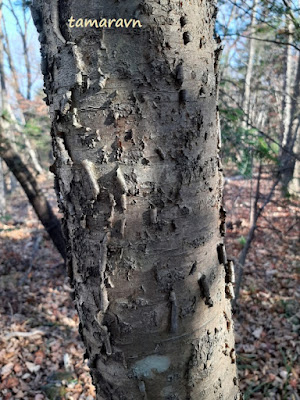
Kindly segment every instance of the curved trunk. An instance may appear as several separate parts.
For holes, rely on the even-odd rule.
[[[137,1],[108,3],[103,0],[88,2],[83,12],[81,1],[52,2],[52,6],[41,0],[34,0],[33,16],[40,35],[46,91],[51,112],[53,142],[56,159],[53,169],[58,179],[60,204],[65,216],[65,230],[69,248],[69,268],[75,290],[76,303],[80,319],[80,331],[86,347],[98,399],[231,399],[239,398],[236,376],[233,329],[231,321],[232,264],[226,260],[223,242],[225,211],[221,208],[222,190],[222,177],[218,151],[219,139],[217,111],[218,60],[220,48],[213,40],[215,9],[211,1],[175,2]],[[84,18],[94,19],[115,18],[111,28],[84,27]],[[142,25],[127,28],[119,18],[139,19]],[[75,27],[71,29],[66,22],[73,16]]]
[[[65,245],[60,223],[60,222],[53,212],[51,207],[39,186],[36,179],[24,163],[19,155],[14,148],[9,139],[5,137],[4,132],[6,123],[1,117],[0,128],[0,155],[7,165],[9,169],[21,185],[29,201],[33,207],[39,219],[45,228],[57,249],[65,260],[66,256]]]

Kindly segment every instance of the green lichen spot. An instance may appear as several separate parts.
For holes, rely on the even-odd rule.
[[[153,355],[145,358],[136,362],[133,367],[133,374],[138,378],[150,378],[150,379],[154,377],[154,373],[161,373],[167,371],[170,365],[170,361],[168,357],[164,356]]]

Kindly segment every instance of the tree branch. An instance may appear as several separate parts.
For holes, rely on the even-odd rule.
[[[227,34],[220,37],[223,39],[228,36],[234,36],[243,37],[249,39],[251,39],[264,42],[273,43],[279,45],[290,46],[294,47],[297,51],[300,51],[300,48],[294,44],[292,43],[285,42],[281,42],[276,40],[268,39],[263,39],[251,36],[241,34],[237,33],[233,33],[231,34]]]

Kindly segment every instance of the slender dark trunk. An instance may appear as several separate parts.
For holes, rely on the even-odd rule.
[[[23,46],[23,50],[24,60],[26,71],[26,80],[27,84],[26,93],[26,97],[29,101],[31,99],[32,83],[33,85],[32,78],[31,64],[30,61],[28,43],[28,31],[27,33],[28,27],[28,23],[26,19],[26,10],[25,3],[26,2],[22,1],[22,6],[24,25],[24,29],[22,28],[19,17],[14,8],[15,7],[12,2],[11,0],[8,0],[9,4],[9,8],[11,12],[15,19],[21,39]]]
[[[238,270],[236,285],[235,290],[235,297],[233,300],[233,307],[235,308],[240,295],[240,290],[244,272],[244,268],[247,256],[250,249],[255,236],[255,234],[257,227],[257,223],[264,209],[271,200],[273,196],[275,189],[279,182],[279,177],[275,177],[273,184],[270,190],[261,207],[260,208],[258,204],[261,196],[260,193],[260,189],[262,174],[262,162],[260,161],[259,169],[258,174],[253,213],[252,219],[253,221],[247,236],[246,242],[239,256],[237,264]]]
[[[250,38],[249,41],[249,52],[246,71],[245,82],[242,107],[245,115],[242,125],[244,129],[249,128],[249,123],[251,120],[251,108],[250,104],[251,94],[251,84],[253,69],[255,53],[255,48],[256,44],[254,39],[251,38],[255,32],[256,18],[257,0],[254,0],[251,12]]]
[[[10,71],[11,71],[13,82],[13,86],[17,95],[18,95],[18,101],[20,99],[19,98],[23,98],[20,87],[17,72],[13,61],[9,40],[8,35],[6,30],[6,26],[4,18],[2,18],[3,26],[3,35],[5,39],[5,43],[3,44],[5,53],[6,53],[8,63]]]
[[[5,185],[5,181],[3,167],[2,163],[3,163],[2,159],[0,157],[0,216],[2,216],[5,214],[6,208],[6,200]]]
[[[294,89],[292,88],[293,66],[293,57],[292,46],[286,46],[285,63],[284,93],[282,109],[282,151],[280,161],[281,174],[282,190],[285,195],[289,195],[289,185],[293,177],[296,159],[290,156],[290,154],[294,149],[297,138],[297,121],[300,89],[300,54],[298,57],[298,65],[297,69]],[[292,44],[295,35],[293,19],[290,13],[286,13],[286,20],[287,40],[288,44]],[[291,5],[291,1],[287,0],[286,5],[290,7]]]
[[[57,249],[65,260],[66,254],[64,241],[61,229],[61,224],[53,212],[51,207],[39,186],[35,178],[19,156],[13,148],[9,140],[4,137],[2,132],[0,132],[0,155],[16,178],[24,190],[39,219],[44,226]]]
[[[280,163],[281,167],[281,179],[283,191],[287,195],[290,191],[289,185],[293,178],[296,162],[296,158],[290,155],[293,152],[299,156],[299,144],[298,146],[299,138],[298,139],[299,131],[299,114],[298,116],[300,93],[300,55],[298,55],[297,70],[295,81],[294,89],[292,94],[290,93],[289,103],[290,102],[289,107],[285,106],[288,110],[289,114],[289,118],[284,120],[283,129],[284,134],[282,143],[282,147]]]

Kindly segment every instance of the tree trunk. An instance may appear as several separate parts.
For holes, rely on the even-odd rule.
[[[21,91],[20,86],[18,79],[18,76],[13,60],[10,45],[6,28],[5,20],[6,19],[2,18],[3,30],[3,34],[5,41],[5,43],[3,43],[4,50],[6,54],[7,58],[8,65],[11,72],[13,83],[13,87],[17,95],[17,100],[19,100],[19,98],[23,98]]]
[[[7,99],[6,78],[4,67],[4,43],[3,41],[4,37],[2,27],[2,21],[4,21],[2,13],[3,0],[0,0],[0,73],[1,81],[0,79],[1,89],[1,108],[4,112],[8,114],[10,121],[10,128],[12,134],[9,141],[14,142],[14,131],[18,132],[22,138],[24,142],[25,154],[27,153],[31,163],[37,174],[42,173],[42,168],[39,163],[36,153],[31,145],[30,141],[28,140],[15,116]],[[7,36],[6,35],[7,45],[7,49],[9,49]],[[21,115],[24,116],[22,111],[20,108]],[[16,71],[12,69],[13,74]],[[11,65],[11,62],[8,63]],[[25,118],[24,123],[25,125]]]
[[[286,64],[284,84],[284,92],[282,112],[282,149],[280,161],[281,173],[282,189],[284,194],[289,195],[290,183],[293,178],[296,161],[297,160],[289,155],[295,150],[297,138],[298,124],[300,89],[300,56],[298,56],[297,70],[296,75],[294,89],[292,87],[293,63],[293,57],[292,46],[288,45],[286,47]],[[286,14],[286,25],[288,44],[293,44],[294,34],[294,24],[290,14]],[[291,6],[291,1],[288,0],[286,5]]]
[[[7,100],[7,96],[5,83],[5,76],[3,62],[3,41],[0,40],[0,49],[1,99],[0,134],[0,155],[11,172],[21,185],[25,192],[38,217],[47,231],[54,244],[64,259],[66,258],[65,246],[60,223],[53,212],[51,207],[44,195],[31,171],[27,167],[22,160],[16,148],[12,139],[12,125],[15,129],[19,128],[18,124]],[[0,38],[3,38],[2,25],[1,27],[2,17],[2,8],[3,2],[0,0]],[[33,149],[30,148],[28,140],[24,137],[26,146],[31,150],[31,158],[34,153]],[[13,181],[11,178],[11,189],[13,192]],[[34,167],[37,168],[37,158]]]
[[[0,155],[7,165],[9,169],[14,175],[24,190],[38,217],[44,226],[54,244],[64,259],[65,259],[66,255],[64,241],[59,220],[57,218],[54,214],[51,207],[39,186],[34,176],[23,162],[21,158],[15,150],[9,139],[5,137],[5,133],[6,127],[10,124],[1,117],[0,124]]]
[[[258,0],[253,0],[253,5],[251,13],[250,35],[249,44],[249,53],[246,71],[244,92],[242,108],[245,114],[244,120],[242,124],[243,128],[245,129],[249,128],[249,119],[251,122],[250,115],[250,104],[251,84],[253,68],[255,52],[255,40],[252,38],[255,32],[256,18],[256,12],[257,4]]]
[[[300,164],[299,160],[295,160],[294,164],[293,165],[293,174],[291,179],[289,179],[288,190],[288,191],[291,195],[299,197],[300,195]],[[298,127],[296,131],[296,141],[294,147],[294,152],[296,155],[300,155],[300,128],[298,124]]]
[[[58,180],[58,195],[65,218],[65,230],[68,246],[69,271],[73,282],[82,338],[85,344],[98,399],[149,399],[226,399],[231,400],[240,398],[236,375],[233,326],[231,318],[232,270],[226,258],[223,242],[225,212],[221,207],[222,183],[217,105],[218,67],[220,48],[212,38],[216,9],[209,0],[188,2],[146,1],[107,2],[103,0],[87,2],[83,11],[81,1],[60,2],[58,9],[41,0],[34,0],[32,10],[35,23],[40,33],[46,94],[50,106],[55,163],[52,168]],[[75,18],[124,18],[140,19],[142,28],[71,28],[66,24],[71,15]]]
[[[24,142],[24,145],[25,149],[29,156],[29,161],[37,174],[41,174],[43,171],[43,170],[39,162],[37,154],[26,135],[22,130],[21,128],[19,131],[22,138]]]
[[[294,28],[293,23],[289,15],[286,15],[287,44],[285,58],[286,62],[285,67],[284,88],[284,92],[282,114],[282,146],[284,147],[287,145],[289,137],[289,131],[291,123],[292,117],[292,83],[293,61],[293,55],[292,48],[291,44],[293,43],[293,32]],[[290,1],[288,1],[288,2],[290,6]]]
[[[0,216],[1,216],[5,215],[6,209],[6,201],[5,184],[4,172],[3,169],[2,160],[0,157]]]
[[[13,4],[11,0],[8,0],[9,5],[8,7],[13,16],[15,20],[17,29],[19,33],[23,46],[23,50],[24,60],[26,72],[26,81],[27,85],[26,92],[26,98],[31,101],[31,93],[33,84],[32,79],[31,65],[29,56],[28,37],[28,22],[26,16],[26,8],[29,5],[23,0],[22,1],[23,23],[23,27],[22,27],[20,18],[15,9],[16,6]]]
[[[285,95],[286,101],[285,99],[283,110],[283,134],[281,158],[280,160],[281,164],[281,177],[283,192],[287,194],[293,192],[292,187],[295,182],[291,183],[295,174],[299,171],[299,162],[296,164],[296,160],[295,157],[291,157],[291,153],[299,154],[299,143],[298,145],[299,138],[297,137],[299,134],[299,111],[300,89],[300,55],[298,55],[297,70],[295,80],[294,90],[289,89],[289,95]],[[292,57],[291,53],[287,60],[286,75],[292,74],[291,67],[292,59],[288,59]],[[297,166],[298,171],[295,172],[295,166]],[[285,80],[289,83],[290,78]],[[288,86],[286,81],[286,91]],[[289,36],[289,41],[291,35]]]

